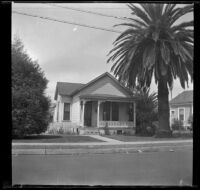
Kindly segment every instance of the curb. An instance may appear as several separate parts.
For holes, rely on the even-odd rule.
[[[173,142],[175,141],[156,142],[133,142],[115,143],[99,143],[95,144],[83,143],[78,144],[76,143],[12,143],[12,149],[62,149],[81,149],[85,148],[88,149],[97,148],[95,149],[104,148],[126,148],[133,147],[131,148],[138,147],[146,147],[161,146],[166,145],[177,146],[187,144],[185,145],[189,144],[193,145],[193,141],[179,141]]]
[[[185,148],[189,148],[191,149],[193,147],[192,144],[186,144],[188,145],[173,146],[167,145],[163,146],[145,147],[135,147],[109,148],[101,148],[97,149],[93,148],[87,149],[70,149],[62,148],[54,149],[50,148],[36,149],[12,149],[12,155],[56,155],[72,155],[91,154],[101,154],[120,153],[127,153],[125,154],[134,153],[152,152],[156,152],[165,151],[174,152],[175,150],[179,150]]]

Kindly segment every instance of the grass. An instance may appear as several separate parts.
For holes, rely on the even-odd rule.
[[[159,141],[164,140],[162,141],[171,140],[177,140],[188,139],[192,139],[193,137],[191,133],[186,134],[182,134],[176,133],[177,134],[172,134],[174,135],[170,138],[161,138],[149,137],[141,136],[137,136],[133,135],[135,136],[121,135],[102,135],[105,137],[121,141],[126,142],[130,142],[147,141]]]
[[[27,136],[23,138],[13,139],[12,142],[19,143],[66,143],[74,143],[91,142],[105,142],[88,136],[74,135],[30,135],[32,136]]]

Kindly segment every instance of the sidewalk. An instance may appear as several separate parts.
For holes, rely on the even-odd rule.
[[[13,155],[24,154],[80,154],[97,153],[95,154],[104,153],[129,153],[140,152],[138,153],[153,151],[153,152],[158,151],[173,151],[179,149],[185,148],[189,148],[191,149],[193,145],[193,140],[183,140],[163,141],[129,142],[123,142],[115,140],[111,142],[110,138],[107,142],[73,143],[12,143],[12,153]]]
[[[99,135],[87,135],[93,138],[95,138],[106,142],[113,143],[124,143],[121,141],[109,138],[104,137]]]

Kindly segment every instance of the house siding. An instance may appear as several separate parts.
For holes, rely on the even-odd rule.
[[[61,114],[62,108],[61,97],[59,94],[57,97],[55,110],[54,115],[54,122],[61,122],[62,120],[62,112]]]
[[[178,119],[179,117],[179,110],[180,108],[184,108],[185,112],[185,115],[184,126],[188,126],[189,125],[188,122],[189,116],[193,113],[192,109],[192,105],[186,105],[188,106],[180,105],[174,105],[172,106],[171,104],[170,109],[170,125],[172,125],[173,121],[172,114],[171,116],[171,111],[173,110],[175,111],[174,118]]]
[[[89,86],[78,93],[75,95],[77,96],[89,94],[103,94],[114,95],[124,97],[129,97],[129,95],[123,88],[118,85],[112,80],[108,77],[105,77],[98,81],[94,84],[90,86]]]
[[[73,97],[72,102],[72,117],[71,121],[77,125],[80,125],[80,100],[78,96],[77,95]]]
[[[71,97],[67,96],[63,96],[59,95],[57,97],[55,110],[54,114],[54,118],[53,121],[56,122],[62,122],[63,120],[64,104],[65,103],[70,103],[70,120],[72,115],[71,111],[72,112]],[[58,121],[57,118],[57,113],[58,115]],[[58,112],[59,110],[59,114]]]

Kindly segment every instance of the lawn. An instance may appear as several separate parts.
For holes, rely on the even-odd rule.
[[[164,140],[162,141],[171,140],[176,140],[189,139],[193,139],[192,134],[172,134],[174,135],[170,138],[158,138],[152,137],[136,136],[120,135],[102,135],[105,137],[121,141],[125,142],[129,142],[146,141],[159,141]]]
[[[91,142],[105,142],[91,137],[90,136],[72,135],[31,135],[33,136],[29,136],[19,139],[13,139],[12,142],[19,143],[66,143],[74,143]]]

